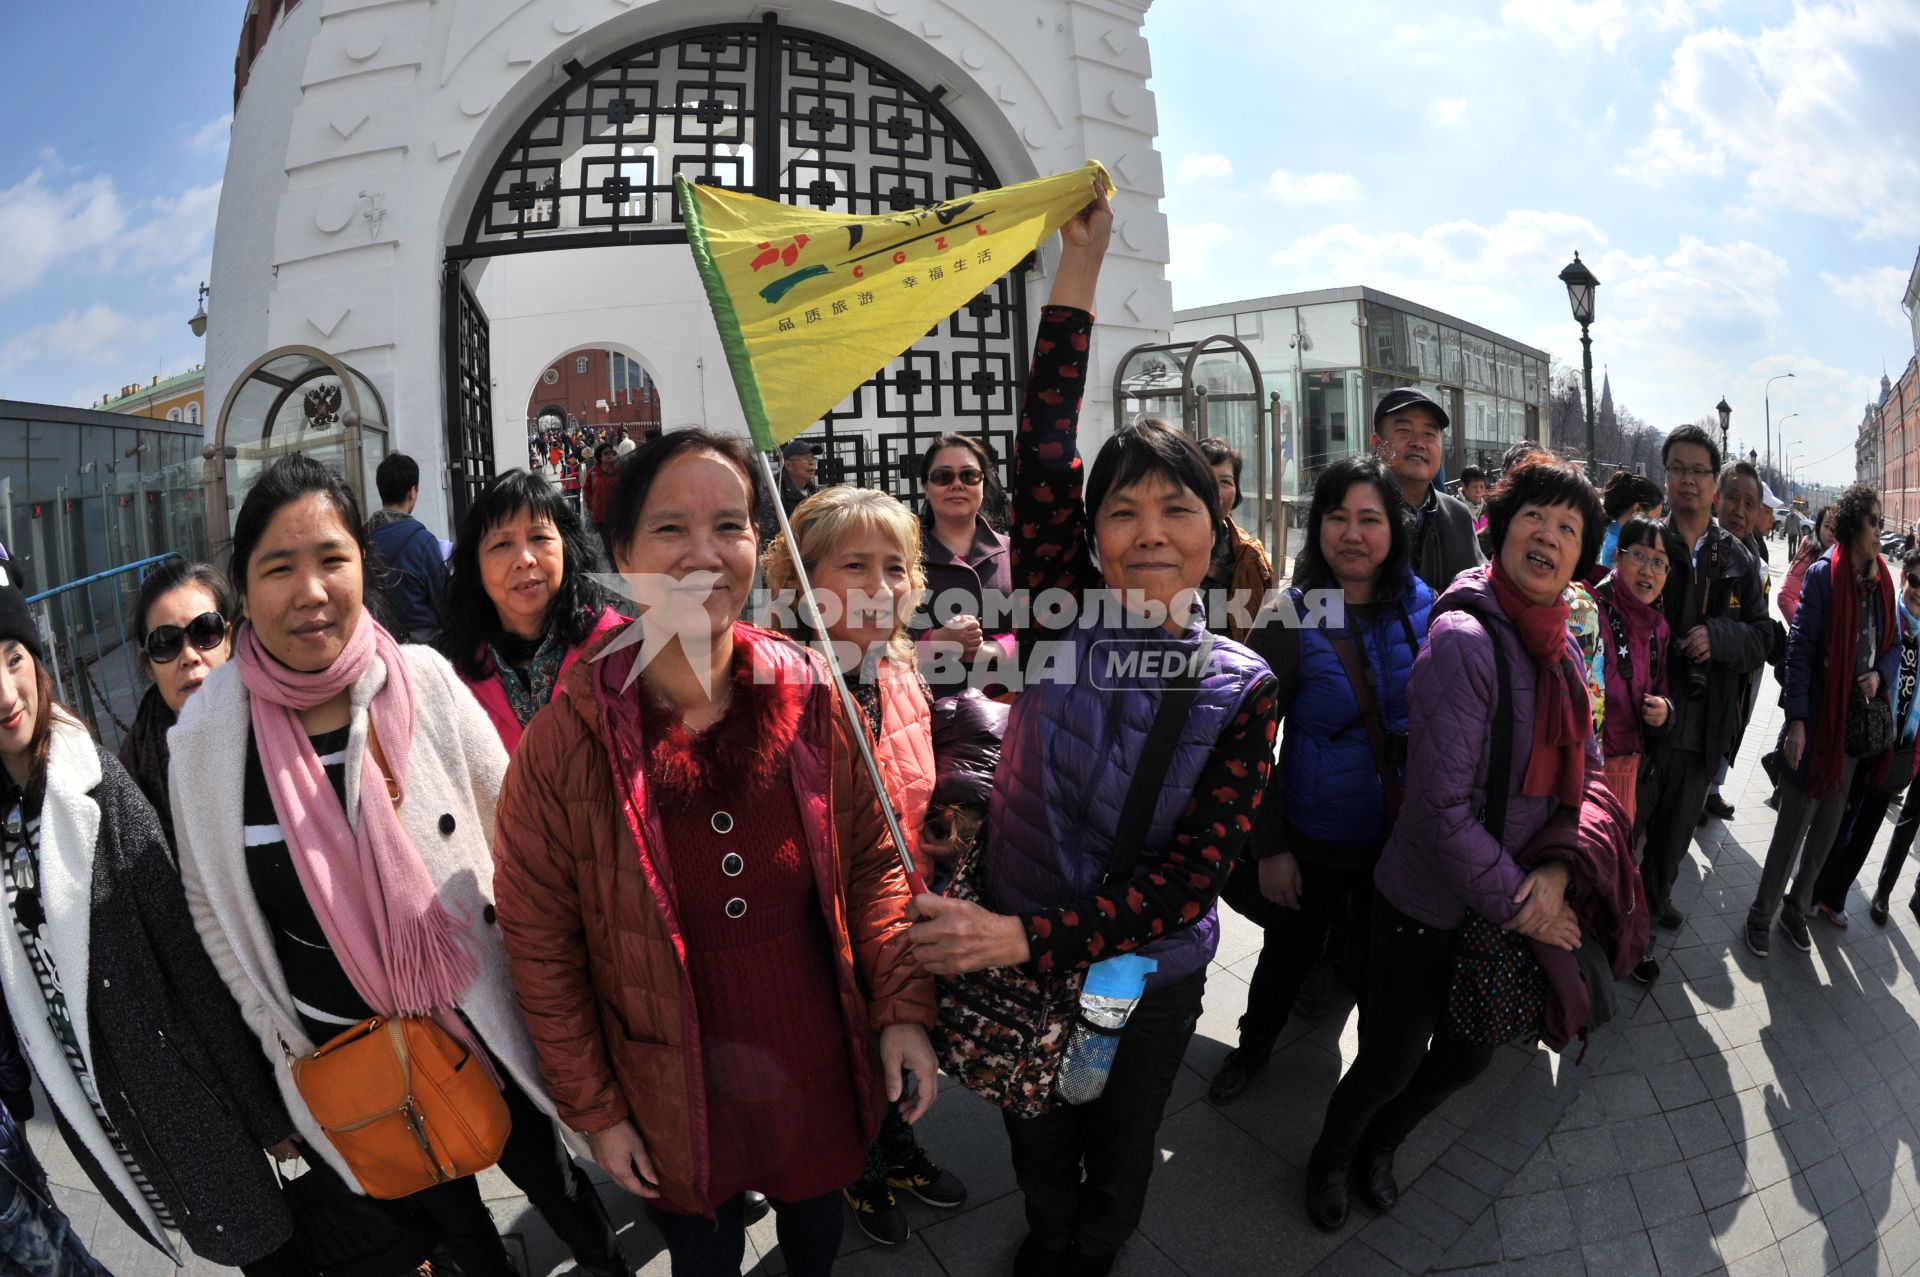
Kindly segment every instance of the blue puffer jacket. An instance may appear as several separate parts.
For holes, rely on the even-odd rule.
[[[991,908],[1011,914],[1058,905],[1097,892],[1105,877],[1122,809],[1162,695],[1163,679],[1137,666],[1131,673],[1112,665],[1113,658],[1135,652],[1192,654],[1207,639],[1214,644],[1197,699],[1188,713],[1142,844],[1141,866],[1162,859],[1208,759],[1253,686],[1269,673],[1266,663],[1246,647],[1197,626],[1181,638],[1097,626],[1073,631],[1073,676],[1030,683],[1011,706],[989,808],[985,877]],[[1169,919],[1168,936],[1139,951],[1160,961],[1148,988],[1164,986],[1207,965],[1217,947],[1216,912],[1197,919]]]
[[[1364,721],[1348,675],[1328,637],[1334,630],[1317,626],[1301,630],[1298,689],[1287,715],[1278,771],[1280,807],[1292,827],[1313,840],[1341,847],[1377,848],[1387,835],[1384,795]],[[1424,641],[1435,596],[1424,582],[1410,573],[1398,606],[1380,608],[1370,624],[1354,633],[1389,732],[1406,732],[1408,723],[1407,688],[1418,647]]]

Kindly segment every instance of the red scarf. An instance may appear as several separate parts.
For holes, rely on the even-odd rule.
[[[1831,585],[1819,717],[1811,732],[1806,793],[1816,800],[1838,796],[1845,757],[1846,726],[1861,634],[1857,604],[1861,590],[1876,589],[1879,595],[1878,637],[1881,645],[1897,641],[1893,580],[1884,560],[1874,555],[1875,580],[1869,585],[1859,581],[1859,567],[1844,544],[1838,542],[1825,553]]]
[[[1563,596],[1550,605],[1531,604],[1504,572],[1496,556],[1487,575],[1499,605],[1517,629],[1538,673],[1533,736],[1522,794],[1534,797],[1556,797],[1564,806],[1579,807],[1585,788],[1585,742],[1593,731],[1589,698],[1579,670],[1567,653],[1569,606]]]

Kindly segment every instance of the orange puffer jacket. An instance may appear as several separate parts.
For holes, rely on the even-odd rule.
[[[666,1200],[680,1209],[709,1214],[707,1116],[699,1027],[655,812],[637,766],[618,782],[595,681],[604,673],[597,655],[626,632],[623,626],[601,637],[566,674],[549,705],[529,723],[502,787],[497,814],[495,904],[515,991],[558,1113],[575,1130],[594,1133],[631,1118],[646,1143]],[[800,687],[800,722],[789,747],[790,771],[840,979],[842,1010],[852,1059],[873,1064],[873,1102],[863,1114],[863,1139],[877,1131],[880,1096],[875,1032],[894,1023],[934,1024],[933,980],[911,964],[906,913],[910,895],[871,785],[829,681],[813,656],[783,637],[742,624],[735,627],[735,700],[780,691],[755,682],[755,668],[777,671],[783,688]]]

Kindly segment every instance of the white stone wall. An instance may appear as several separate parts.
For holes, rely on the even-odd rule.
[[[754,20],[772,8],[787,26],[832,35],[880,57],[923,86],[945,85],[947,103],[1007,183],[1103,159],[1119,187],[1116,239],[1101,288],[1086,421],[1090,446],[1109,430],[1113,364],[1134,343],[1163,339],[1172,322],[1162,176],[1142,19],[1151,0],[884,0],[794,0],[770,6],[723,0],[303,0],[272,35],[255,65],[237,111],[215,241],[207,359],[209,422],[241,369],[268,347],[313,344],[358,367],[382,393],[391,425],[390,446],[416,456],[425,474],[445,474],[440,278],[445,246],[461,235],[489,165],[516,127],[560,81],[562,60],[590,63],[634,42],[703,23]],[[617,343],[643,352],[658,378],[669,424],[740,425],[739,409],[685,249],[599,250],[497,258],[470,275],[491,320],[497,465],[524,463],[524,406],[541,366],[573,346]],[[446,528],[444,487],[424,483],[418,512],[431,527]],[[1044,271],[1031,286],[1036,309],[1048,286]]]

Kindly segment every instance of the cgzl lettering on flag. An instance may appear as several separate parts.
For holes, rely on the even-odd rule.
[[[1103,167],[1092,160],[1081,169],[897,213],[858,217],[824,213],[679,179],[678,189],[693,252],[711,305],[755,446],[768,452],[807,428],[934,326],[992,284],[1001,268],[1014,266],[1089,202],[1095,187],[1114,189]]]

